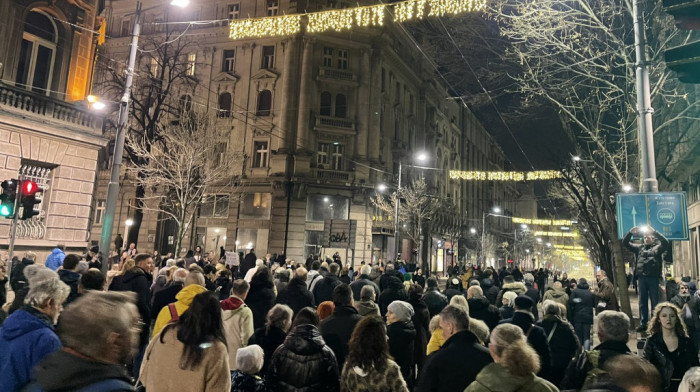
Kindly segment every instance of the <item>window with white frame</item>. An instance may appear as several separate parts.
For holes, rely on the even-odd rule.
[[[330,165],[332,170],[336,170],[340,171],[344,170],[343,160],[344,150],[344,145],[334,143],[331,147]]]
[[[189,53],[187,57],[187,76],[195,76],[195,74],[196,58],[197,58],[196,53]]]
[[[94,225],[99,226],[103,224],[105,210],[106,202],[105,200],[97,200],[95,206],[94,221]]]
[[[328,169],[329,167],[330,143],[319,143],[318,148],[316,153],[317,161],[317,167],[320,169]]]
[[[43,95],[48,95],[50,90],[54,68],[58,38],[58,31],[52,19],[42,11],[32,10],[28,15],[25,22],[20,49],[16,80],[17,85]]]
[[[275,0],[276,1],[268,1],[267,4],[267,16],[274,16],[278,15],[279,7],[279,2]]]
[[[333,59],[334,49],[330,47],[324,47],[323,50],[323,66],[329,68],[333,66]]]
[[[267,141],[254,141],[254,159],[252,167],[257,168],[262,168],[267,167],[268,163],[269,150],[269,146]]]
[[[229,198],[230,198],[228,194],[216,194],[212,195],[205,195],[200,206],[199,213],[200,217],[227,217],[229,208]]]
[[[344,150],[344,145],[337,143],[319,143],[316,155],[317,157],[317,165],[319,169],[333,170],[337,170],[341,171],[344,170],[343,160]]]
[[[235,49],[227,49],[223,51],[222,72],[224,72],[233,73],[235,68]]]
[[[240,15],[240,3],[235,3],[231,4],[227,4],[227,18],[230,20],[239,19]]]

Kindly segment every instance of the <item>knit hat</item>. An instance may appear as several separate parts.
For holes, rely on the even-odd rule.
[[[403,301],[397,301],[399,300],[391,302],[388,306],[388,310],[395,314],[399,321],[410,321],[415,312],[411,304],[407,302]]]
[[[80,260],[78,264],[76,272],[80,273],[78,274],[82,274],[84,273],[89,269],[89,265],[87,261],[83,260]]]
[[[248,374],[257,374],[262,369],[264,358],[264,350],[258,345],[255,344],[240,348],[236,352],[236,362],[238,369],[242,372]]]
[[[519,295],[515,300],[515,305],[518,309],[523,310],[527,310],[531,309],[534,304],[534,302],[529,296],[523,295]]]

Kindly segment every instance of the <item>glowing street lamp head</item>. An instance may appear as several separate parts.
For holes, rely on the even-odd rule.
[[[94,103],[98,101],[98,100],[97,96],[93,95],[88,95],[86,98],[86,100],[90,103]]]
[[[581,159],[581,157],[576,155],[577,156],[572,156],[572,160],[575,162],[579,162]]]
[[[383,192],[386,191],[387,187],[385,184],[381,183],[379,185],[378,183],[377,189],[379,192]]]
[[[106,107],[105,103],[99,101],[92,104],[92,108],[95,110],[102,110]]]
[[[470,227],[470,233],[472,234],[476,234],[477,230],[476,229],[472,227],[471,229]]]
[[[131,226],[135,223],[134,222],[132,219],[127,219],[125,222],[125,225],[127,226]]]
[[[428,156],[427,153],[423,152],[420,152],[416,157],[417,160],[421,162],[424,162],[428,160]]]
[[[622,186],[622,190],[625,192],[631,192],[633,188],[632,187],[630,184],[625,184]]]
[[[492,208],[492,212],[498,214],[499,214],[503,211],[502,210],[500,207],[496,206]]]
[[[190,2],[189,0],[172,0],[170,4],[177,7],[183,8],[188,6]]]

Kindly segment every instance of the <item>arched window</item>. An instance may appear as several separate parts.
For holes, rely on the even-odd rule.
[[[50,89],[54,68],[58,35],[56,26],[50,17],[42,11],[32,9],[26,19],[20,50],[16,81],[17,85],[41,94],[48,95]]]
[[[331,110],[332,106],[331,99],[331,95],[329,92],[325,91],[321,93],[320,102],[320,115],[325,116],[331,116]]]
[[[230,117],[231,113],[232,99],[231,93],[225,92],[220,94],[218,100],[218,114],[217,112],[218,117]]]
[[[335,109],[335,117],[344,118],[346,117],[346,111],[347,113],[346,106],[347,106],[346,101],[346,97],[342,94],[337,94],[336,96]]]
[[[269,116],[271,111],[272,99],[270,90],[263,90],[259,92],[258,98],[258,102],[256,116]]]

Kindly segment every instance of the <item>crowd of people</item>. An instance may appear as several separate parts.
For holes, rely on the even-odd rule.
[[[616,291],[605,271],[598,269],[594,289],[586,279],[573,280],[546,270],[522,271],[518,268],[469,268],[449,277],[443,286],[435,276],[424,276],[420,269],[409,273],[403,263],[360,264],[357,272],[338,257],[324,261],[310,259],[300,263],[282,258],[257,259],[252,251],[236,266],[227,265],[223,256],[215,262],[198,250],[179,260],[128,250],[126,256],[115,260],[106,277],[95,267],[97,254],[65,254],[59,245],[44,264],[31,252],[14,262],[10,282],[15,299],[2,307],[6,317],[0,326],[0,391],[396,391],[437,392],[598,390],[617,391],[699,391],[700,370],[697,341],[698,297],[690,296],[685,285],[669,302],[656,303],[647,326],[648,338],[638,357],[627,348],[632,323],[626,314],[620,311]],[[0,267],[0,283],[7,283],[4,263]],[[593,347],[592,333],[600,343]]]

